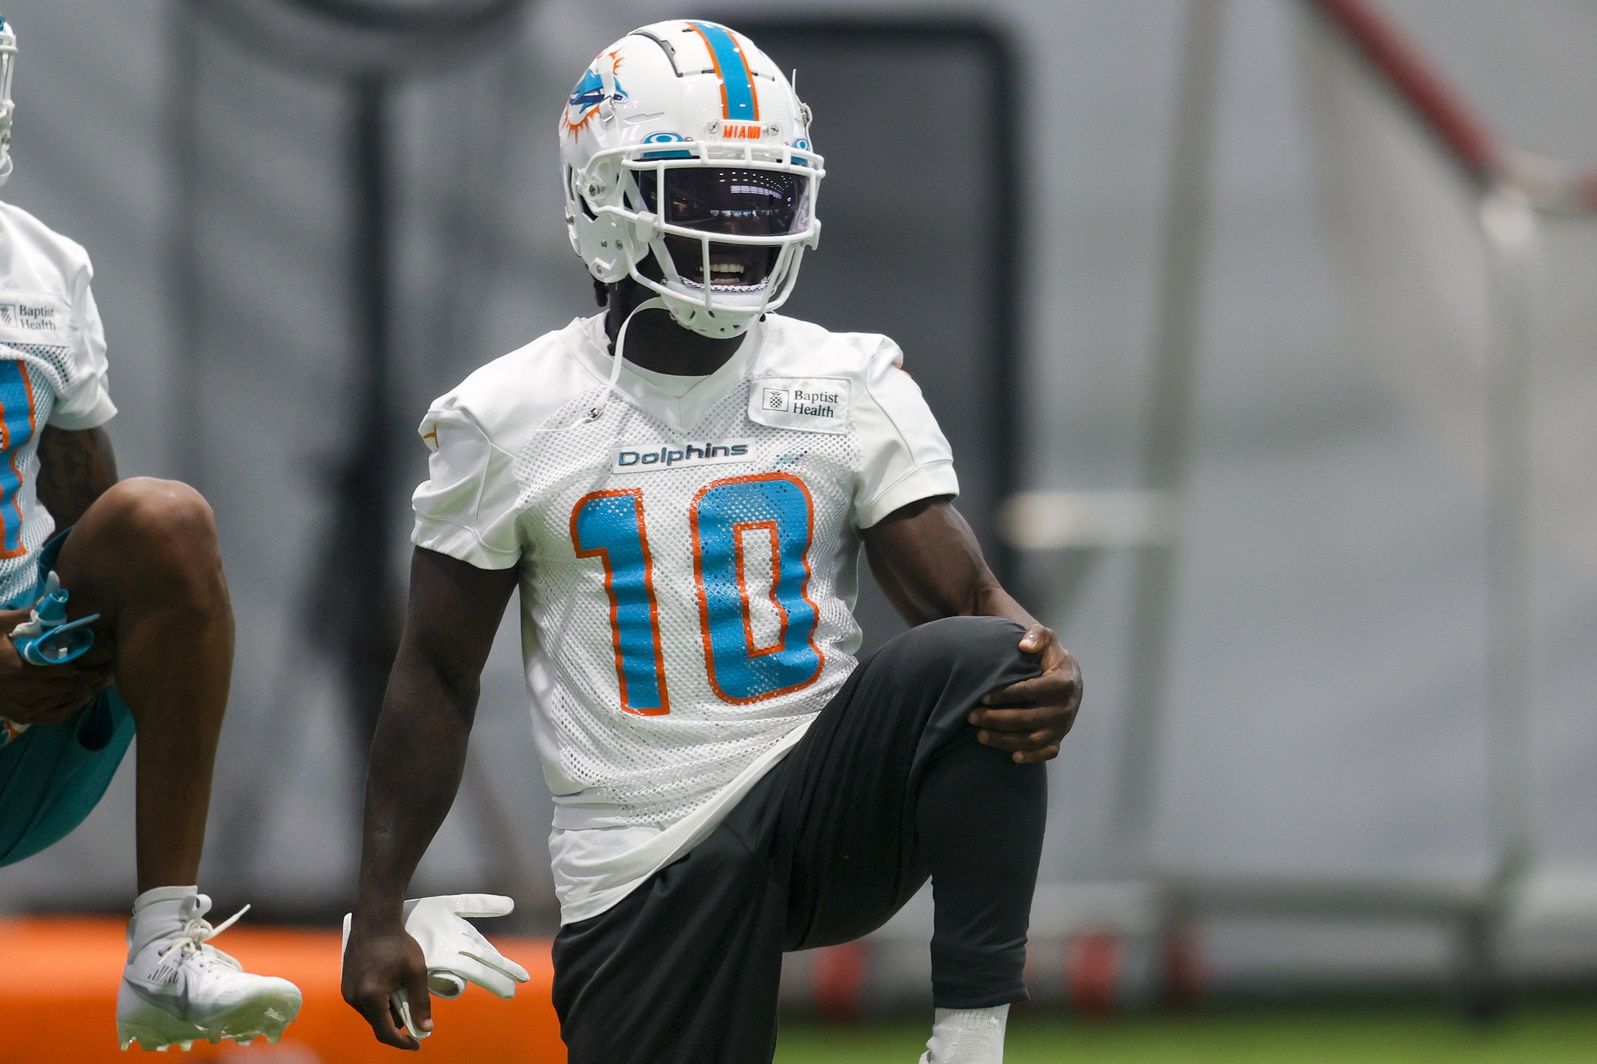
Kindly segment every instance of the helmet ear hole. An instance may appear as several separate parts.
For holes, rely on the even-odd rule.
[[[596,216],[577,186],[577,178],[575,170],[568,165],[565,170],[567,189],[569,199],[578,205],[586,218],[590,220],[595,220]]]

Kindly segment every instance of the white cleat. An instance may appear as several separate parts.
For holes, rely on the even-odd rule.
[[[210,945],[209,941],[243,915],[243,910],[214,928],[203,917],[210,907],[210,899],[201,893],[183,903],[183,924],[175,931],[144,944],[128,962],[118,995],[117,1012],[118,1040],[124,1051],[136,1041],[143,1050],[165,1051],[174,1043],[187,1052],[196,1040],[214,1043],[229,1038],[244,1046],[261,1034],[275,1043],[303,1003],[299,989],[285,979],[247,974],[234,958]]]

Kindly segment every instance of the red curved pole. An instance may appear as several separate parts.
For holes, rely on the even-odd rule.
[[[1371,63],[1471,179],[1484,183],[1500,182],[1522,187],[1539,206],[1557,206],[1597,213],[1597,170],[1567,176],[1550,189],[1545,181],[1522,181],[1513,151],[1502,144],[1487,124],[1406,36],[1376,6],[1361,0],[1307,0],[1308,4],[1329,19]]]
[[[1309,0],[1310,4],[1330,18],[1377,69],[1470,176],[1486,181],[1499,175],[1503,153],[1493,133],[1443,77],[1385,16],[1361,0]]]

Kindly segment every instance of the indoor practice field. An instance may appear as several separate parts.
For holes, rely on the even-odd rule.
[[[778,1064],[1597,1064],[1597,34],[1596,0],[0,0],[0,609],[24,615],[55,576],[113,640],[119,610],[156,603],[153,558],[204,576],[150,672],[189,683],[180,694],[129,696],[130,718],[181,707],[205,727],[140,726],[125,755],[23,695],[25,625],[0,629],[0,960],[9,974],[0,1064],[383,1064],[763,1064],[773,1016]],[[973,636],[895,659],[933,624],[988,624],[1009,597],[1080,665],[1080,718],[1053,707],[999,742],[1048,753],[1025,792],[1001,775],[955,777],[1001,687],[932,691],[940,668],[993,651]],[[418,935],[456,966],[463,926],[515,964],[435,986],[432,1034],[407,1058],[384,1005],[398,898],[425,899]],[[215,1042],[167,1022],[181,979],[148,980],[216,951],[295,990]],[[50,480],[82,475],[192,486],[156,536],[59,517]],[[93,257],[66,293],[32,293],[23,212]],[[53,376],[65,350],[105,382],[117,416],[93,427]],[[881,735],[815,756],[798,732],[831,706]],[[66,834],[6,851],[23,781]],[[72,735],[95,773],[42,770],[42,738]],[[844,702],[852,669],[892,671],[870,698]],[[96,433],[114,464],[43,445]],[[874,785],[920,729],[907,777]],[[953,926],[981,931],[980,950],[949,948]],[[902,524],[949,511],[926,541]],[[203,552],[165,532],[201,525]],[[88,780],[78,803],[43,785]],[[142,896],[150,933],[129,957]]]

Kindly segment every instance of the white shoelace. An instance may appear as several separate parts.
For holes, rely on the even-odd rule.
[[[229,928],[248,912],[251,906],[247,903],[243,908],[219,924],[214,926],[201,916],[196,916],[189,919],[176,939],[157,954],[157,960],[164,960],[173,951],[193,955],[202,965],[213,960],[218,960],[236,970],[242,970],[241,964],[230,955],[207,943]]]

